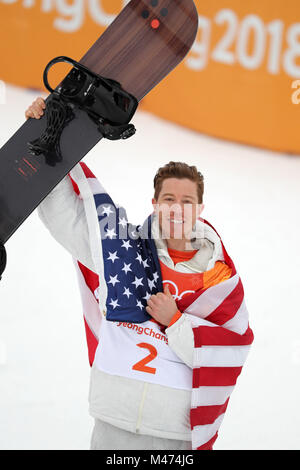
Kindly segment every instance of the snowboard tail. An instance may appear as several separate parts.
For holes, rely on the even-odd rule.
[[[198,16],[193,0],[132,0],[121,12],[116,18],[111,25],[80,60],[80,62],[102,76],[110,77],[120,82],[125,89],[136,97],[139,101],[180,63],[189,51],[195,39],[198,27]],[[113,29],[113,42],[111,34]]]

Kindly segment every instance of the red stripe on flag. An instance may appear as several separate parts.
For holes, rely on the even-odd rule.
[[[238,367],[202,367],[193,370],[193,388],[197,388],[201,386],[231,386],[236,384],[236,381],[242,370],[242,366]]]
[[[194,336],[195,347],[200,347],[205,345],[218,346],[237,346],[250,345],[253,341],[253,334],[252,330],[248,327],[245,333],[242,335],[218,326],[217,327],[213,327],[201,325],[197,327],[193,328]]]
[[[192,408],[190,412],[190,419],[192,431],[195,426],[201,425],[205,425],[214,423],[217,418],[222,414],[224,414],[227,408],[229,401],[229,397],[224,404],[218,405],[204,406],[200,406],[196,408]]]
[[[81,162],[80,164],[82,169],[84,173],[87,178],[96,178],[95,176],[87,166],[85,163]],[[68,175],[71,181],[73,188],[73,189],[78,196],[80,193],[78,186],[74,180],[72,178],[69,173]]]
[[[216,434],[206,443],[196,449],[197,450],[213,450],[213,445],[215,442],[218,436],[218,432],[216,432]]]
[[[232,277],[236,274],[236,270],[234,264],[232,260],[228,254],[223,243],[221,238],[217,231],[207,220],[203,219],[202,219],[204,223],[205,223],[212,228],[219,237],[221,242],[224,258],[225,262],[232,270],[231,277]]]
[[[80,193],[78,186],[75,182],[70,175],[69,173],[68,175],[71,181],[73,188],[74,191],[78,196]]]
[[[243,301],[244,297],[244,291],[241,279],[239,279],[239,282],[233,290],[216,309],[205,318],[206,320],[219,325],[222,325],[233,318],[239,309]]]
[[[77,262],[79,267],[87,285],[93,294],[94,294],[95,290],[99,287],[99,278],[97,274],[90,270],[78,261]]]
[[[98,341],[97,339],[92,332],[87,323],[85,317],[84,320],[86,335],[88,351],[89,362],[90,366],[92,366],[94,359],[96,351],[98,345]]]
[[[209,288],[205,288],[203,289],[199,289],[195,292],[190,294],[185,295],[182,299],[176,301],[177,306],[180,311],[183,312],[201,295]]]
[[[85,163],[81,162],[80,164],[84,173],[87,178],[95,178],[95,176]]]

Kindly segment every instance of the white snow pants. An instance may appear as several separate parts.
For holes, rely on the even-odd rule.
[[[109,424],[96,418],[91,440],[91,450],[191,450],[192,448],[191,441],[185,441],[168,439],[147,435],[132,433]]]

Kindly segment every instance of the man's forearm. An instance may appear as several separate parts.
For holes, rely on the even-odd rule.
[[[85,214],[83,201],[77,195],[74,191],[70,178],[66,176],[41,203],[38,208],[38,212],[39,216],[46,227],[55,239],[59,243],[77,260],[93,271],[94,267],[90,250],[88,227]]]
[[[187,314],[183,314],[172,324],[166,329],[166,333],[168,338],[168,343],[171,348],[180,359],[187,365],[191,368],[193,368],[193,360],[194,338],[192,326]]]

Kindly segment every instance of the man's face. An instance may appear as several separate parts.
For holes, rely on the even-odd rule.
[[[198,203],[197,183],[186,178],[182,179],[174,178],[168,178],[163,181],[161,190],[157,199],[153,198],[152,202],[155,212],[158,216],[159,224],[162,231],[163,238],[170,239],[174,239],[189,240],[191,232],[205,205]]]

